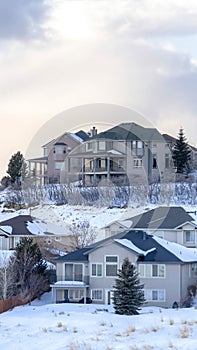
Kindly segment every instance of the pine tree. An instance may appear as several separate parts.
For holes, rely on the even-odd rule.
[[[33,242],[32,238],[25,237],[20,240],[21,241],[17,244],[13,258],[14,279],[13,281],[16,289],[15,292],[17,294],[26,294],[30,300],[35,297],[39,296],[46,288],[46,284],[45,271],[47,266],[45,262],[43,261],[42,254],[38,245],[38,244]]]
[[[21,152],[19,151],[13,155],[12,156],[10,160],[9,160],[7,173],[9,174],[11,182],[19,184],[21,179],[25,179],[24,178],[27,174],[27,165],[23,156]]]
[[[127,315],[138,315],[140,308],[144,303],[145,299],[144,300],[143,286],[140,282],[135,266],[130,262],[128,258],[125,258],[122,265],[122,268],[118,270],[117,277],[115,280],[114,292],[113,301],[116,314]]]
[[[176,168],[176,172],[180,174],[188,174],[190,170],[190,167],[191,151],[184,135],[183,129],[181,128],[180,128],[178,137],[174,146],[174,148],[172,151],[172,157]]]

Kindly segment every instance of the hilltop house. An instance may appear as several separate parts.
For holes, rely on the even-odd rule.
[[[177,206],[160,206],[133,217],[127,218],[126,220],[116,221],[105,227],[105,237],[111,236],[119,232],[123,232],[127,229],[144,230],[148,233],[152,234],[170,241],[178,243],[187,247],[197,247],[197,224],[192,216],[187,213],[183,207]]]
[[[63,228],[54,224],[35,218],[30,215],[18,215],[6,220],[0,222],[0,250],[9,250],[14,249],[22,237],[31,237],[35,241],[43,246],[50,247],[57,250],[57,251],[66,252],[71,250],[73,246],[73,237],[72,233],[68,229],[67,231]]]
[[[43,149],[43,157],[35,158],[28,160],[29,164],[29,169],[30,175],[34,181],[37,185],[41,184],[60,183],[61,174],[61,170],[64,162],[69,152],[78,146],[85,141],[89,139],[90,135],[82,130],[75,133],[67,132],[54,139],[50,141],[42,147]],[[96,129],[92,129],[94,133]]]
[[[131,262],[136,265],[140,278],[141,283],[144,284],[144,291],[147,305],[153,305],[163,307],[170,307],[175,300],[180,304],[187,294],[187,288],[189,285],[196,284],[197,272],[197,249],[187,248],[176,243],[170,242],[155,236],[152,236],[143,231],[131,230],[116,235],[94,244],[61,257],[56,260],[56,264],[57,282],[51,285],[53,302],[78,302],[83,296],[85,301],[87,297],[92,298],[94,303],[110,304],[112,301],[114,281],[118,269],[120,268],[125,257],[128,257]]]
[[[71,151],[66,158],[65,163],[63,177],[63,182],[68,183],[81,180],[82,184],[86,186],[91,185],[96,185],[100,182],[110,181],[115,184],[129,185],[130,184],[147,184],[153,181],[161,179],[162,180],[169,179],[172,175],[174,171],[169,144],[162,136],[157,129],[144,127],[132,122],[130,123],[123,123],[98,134]]]

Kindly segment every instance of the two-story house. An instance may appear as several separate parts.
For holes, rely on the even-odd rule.
[[[73,249],[74,242],[73,235],[69,228],[67,230],[64,228],[55,224],[33,217],[30,215],[18,215],[5,220],[0,222],[0,250],[10,250],[15,249],[18,242],[24,237],[31,237],[35,241],[40,244],[41,247],[52,248],[57,251],[65,252],[70,251]]]
[[[65,159],[71,151],[85,141],[89,139],[90,135],[82,130],[75,133],[67,132],[54,139],[50,141],[46,144],[42,146],[43,150],[43,157],[35,158],[28,160],[29,164],[29,172],[31,177],[36,185],[45,184],[60,183],[61,172]]]
[[[126,228],[138,230],[145,230],[147,233],[152,234],[170,241],[178,243],[187,247],[197,247],[197,224],[193,216],[190,215],[183,207],[177,206],[160,206],[137,215],[132,217],[128,217],[126,220],[114,221],[109,225],[105,227],[105,237],[113,236],[116,233],[120,232],[124,232]]]
[[[98,134],[71,151],[68,155],[65,161],[65,175],[62,181],[68,183],[81,180],[82,184],[86,186],[91,185],[96,185],[100,182],[104,184],[107,180],[115,184],[123,185],[142,184],[144,185],[159,179],[163,180],[168,179],[174,172],[173,164],[169,145],[157,129],[144,127],[132,122],[120,124]]]
[[[163,307],[170,307],[175,300],[180,305],[182,301],[187,294],[187,287],[192,284],[196,285],[197,279],[197,248],[187,248],[174,242],[170,242],[158,237],[149,235],[144,231],[131,230],[118,234],[96,243],[90,246],[70,253],[57,259],[56,264],[57,282],[51,285],[52,289],[52,302],[77,302],[83,297],[88,297],[92,298],[93,302],[103,304],[111,304],[113,295],[113,288],[117,274],[117,270],[121,268],[123,260],[127,257],[136,266],[139,273],[140,281],[144,286],[144,292],[147,304]]]

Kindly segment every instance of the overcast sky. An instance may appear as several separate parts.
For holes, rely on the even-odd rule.
[[[0,0],[0,96],[1,146],[0,175],[5,174],[10,156],[19,150],[25,154],[31,140],[55,116],[62,112],[82,105],[100,103],[113,104],[129,108],[139,113],[161,132],[166,132],[176,137],[181,125],[190,144],[197,145],[196,129],[197,101],[197,5],[196,0],[89,0]],[[86,125],[102,122],[109,124],[117,124],[128,120],[127,114],[121,116],[120,120],[111,113],[104,120],[97,115],[71,114],[65,113],[65,126],[61,126],[61,133]]]

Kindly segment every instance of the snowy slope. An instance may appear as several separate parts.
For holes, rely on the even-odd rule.
[[[123,316],[114,314],[113,306],[100,305],[64,304],[50,304],[50,293],[46,293],[44,299],[34,301],[31,306],[29,305],[19,307],[0,315],[0,350],[36,350],[40,349],[55,350],[156,350],[172,349],[177,350],[195,350],[197,342],[197,310],[196,308],[172,310],[174,309],[163,309],[152,307],[147,307],[143,308],[138,316]]]

